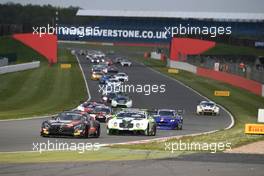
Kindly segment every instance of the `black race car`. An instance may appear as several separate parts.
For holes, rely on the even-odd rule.
[[[41,126],[41,133],[40,131],[41,136],[45,137],[50,136],[69,136],[80,137],[84,137],[88,138],[89,137],[93,137],[98,138],[100,135],[100,123],[88,114],[83,112],[77,111],[66,111],[68,112],[63,112],[54,117],[50,120],[44,121]]]

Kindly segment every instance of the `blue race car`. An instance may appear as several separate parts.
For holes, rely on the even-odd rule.
[[[157,115],[155,115],[155,120],[157,124],[157,128],[159,129],[170,130],[178,129],[176,130],[182,130],[183,123],[183,119],[182,114],[183,114],[183,110],[175,111],[177,110],[167,109],[160,109],[157,111]]]
[[[115,77],[113,75],[105,74],[107,75],[103,75],[99,80],[99,84],[106,84],[107,80],[110,80],[108,79]]]

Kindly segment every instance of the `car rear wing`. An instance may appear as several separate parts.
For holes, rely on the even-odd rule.
[[[183,109],[176,109],[177,116],[178,115],[184,115],[185,114],[185,110]]]
[[[147,110],[148,114],[151,116],[156,116],[158,112],[158,110],[156,109],[152,110]]]

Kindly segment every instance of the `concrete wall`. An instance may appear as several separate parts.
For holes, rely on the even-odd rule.
[[[258,82],[244,78],[244,77],[239,76],[224,72],[216,71],[209,69],[208,69],[197,67],[185,62],[181,62],[177,61],[169,60],[168,65],[169,67],[184,70],[190,72],[191,72],[200,76],[207,77],[216,80],[220,81],[233,85],[233,86],[242,88],[249,91],[253,93],[264,97],[264,85]]]
[[[8,64],[8,58],[0,58],[0,67],[5,66],[9,65]]]
[[[40,61],[37,61],[33,62],[27,63],[12,65],[0,67],[0,74],[10,73],[12,72],[16,72],[26,70],[37,68],[40,66]]]
[[[197,75],[209,78],[223,82],[227,83],[236,87],[238,87],[249,91],[255,94],[262,96],[262,84],[258,82],[251,80],[247,79],[243,77],[232,74],[226,72],[216,71],[209,69],[202,68],[198,68],[197,71]]]
[[[169,63],[169,67],[174,68],[180,69],[183,70],[194,73],[196,74],[197,72],[197,67],[185,62],[182,62],[170,60]]]

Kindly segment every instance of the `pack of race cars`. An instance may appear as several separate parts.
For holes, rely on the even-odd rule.
[[[90,137],[98,138],[101,133],[101,129],[100,122],[106,122],[106,130],[108,135],[121,134],[124,132],[132,132],[133,134],[137,134],[149,136],[155,136],[157,132],[157,129],[164,130],[183,130],[183,120],[184,110],[180,109],[163,109],[151,110],[139,108],[133,108],[133,102],[131,97],[119,91],[116,91],[116,87],[120,86],[129,80],[129,75],[121,71],[120,73],[116,65],[132,67],[132,63],[129,59],[122,57],[108,58],[102,51],[88,50],[80,50],[79,55],[85,55],[92,65],[91,72],[91,80],[96,80],[101,85],[105,85],[102,94],[101,99],[97,102],[84,102],[75,109],[70,111],[66,111],[61,113],[49,120],[45,120],[41,125],[40,135],[44,137],[51,136],[59,136]],[[201,101],[196,108],[196,115],[219,115],[221,109],[214,102],[208,101]]]

